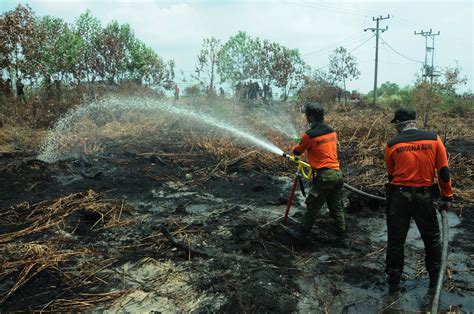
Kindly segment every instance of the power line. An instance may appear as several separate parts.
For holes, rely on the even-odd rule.
[[[359,32],[355,34],[354,34],[343,39],[335,42],[329,45],[317,50],[313,51],[307,53],[302,55],[303,57],[315,54],[319,54],[319,52],[325,51],[331,49],[335,46],[342,43],[347,42],[345,41],[351,42],[363,36],[361,35],[365,35],[364,32]]]
[[[353,5],[349,5],[349,6],[343,4],[343,3],[326,2],[324,3],[329,4],[336,7],[344,8],[348,9],[368,15],[373,15],[378,14],[378,11],[363,9],[358,8]]]
[[[427,29],[427,27],[404,18],[397,16],[393,16],[394,20],[394,22],[405,28],[412,30],[414,27]],[[472,48],[473,45],[474,47],[474,43],[473,41],[469,42],[466,42],[466,39],[455,36],[449,33],[445,33],[443,30],[444,36],[448,37],[458,42],[459,43]]]
[[[341,8],[334,7],[327,3],[313,2],[294,2],[288,1],[284,3],[291,4],[306,7],[322,9],[326,9],[338,11],[342,13],[346,13],[355,15],[364,16],[364,14],[362,14],[353,10],[349,9]]]
[[[424,62],[416,60],[409,57],[401,53],[396,50],[386,41],[381,37],[380,38],[383,44],[387,45],[388,48],[390,48],[390,50],[404,58],[417,63],[423,63]]]
[[[339,12],[345,14],[350,14],[354,15],[367,17],[367,14],[373,15],[375,11],[357,8],[353,6],[344,5],[340,3],[324,2],[310,2],[306,1],[300,2],[285,1],[284,3],[289,4],[312,8],[321,9],[327,9]],[[414,27],[425,27],[422,25],[400,16],[401,15],[396,15],[390,23],[395,22],[406,28],[412,29]],[[466,46],[472,47],[474,44],[474,42],[466,42],[465,39],[448,34],[444,34],[453,39]]]
[[[364,16],[368,14],[354,7],[345,7],[340,5],[340,4],[329,2],[316,2],[318,3],[310,2],[305,2],[305,3],[318,5],[321,7],[333,10],[360,16]],[[369,13],[372,14],[374,13]]]
[[[361,41],[362,39],[364,43],[366,39],[365,36],[360,37],[360,35],[357,39],[353,39],[345,43],[339,43],[339,44],[329,48],[323,50],[316,54],[316,53],[309,56],[309,58],[312,58],[318,56],[323,55],[327,53],[332,50],[336,49],[339,46],[350,47],[354,45],[357,45],[362,42]]]
[[[364,41],[360,44],[348,52],[350,53],[356,50],[365,44],[371,39],[376,35],[374,35]],[[313,69],[313,71],[319,70],[327,67],[331,64],[329,63],[328,63],[323,66]]]
[[[366,43],[371,39],[377,35],[373,35],[359,45],[348,52],[352,52],[359,48]]]

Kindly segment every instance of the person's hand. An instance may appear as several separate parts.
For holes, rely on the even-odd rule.
[[[452,202],[450,201],[441,201],[439,205],[439,210],[446,210],[446,211],[450,210],[452,206]]]

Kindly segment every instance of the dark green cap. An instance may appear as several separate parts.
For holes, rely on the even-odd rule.
[[[309,102],[311,103],[307,103],[305,107],[305,114],[308,116],[312,116],[314,117],[316,121],[323,120],[324,116],[324,109],[322,105],[316,102]]]
[[[410,120],[415,120],[416,118],[416,113],[413,109],[407,108],[400,108],[395,111],[395,113],[394,117],[391,121],[391,123],[398,123]]]

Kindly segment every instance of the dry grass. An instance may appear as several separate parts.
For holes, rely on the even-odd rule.
[[[206,171],[218,171],[223,176],[228,166],[237,162],[242,169],[257,169],[283,173],[292,169],[292,165],[278,156],[254,146],[249,146],[233,135],[228,133],[200,125],[194,121],[174,116],[160,114],[152,115],[141,112],[129,112],[121,115],[119,120],[111,119],[104,124],[97,125],[90,117],[86,117],[67,133],[63,134],[59,149],[65,153],[76,153],[90,155],[101,154],[113,147],[118,147],[122,150],[140,153],[160,152],[163,143],[176,142],[176,150],[184,149],[190,154],[194,154],[197,149],[219,160],[218,164],[211,163]],[[348,182],[362,188],[381,189],[386,180],[385,167],[383,154],[385,143],[395,135],[395,130],[389,122],[393,113],[391,109],[377,108],[354,109],[352,105],[340,105],[329,109],[326,120],[337,129],[340,142],[340,158]],[[202,110],[218,117],[226,117],[231,121],[244,120],[247,125],[242,128],[256,134],[260,134],[285,151],[290,151],[293,144],[288,137],[261,124],[255,116],[250,116],[243,105],[230,100],[186,99],[180,105]],[[464,140],[470,142],[474,141],[473,118],[449,116],[440,112],[433,112],[428,129],[438,132],[447,145],[455,141]],[[0,131],[0,151],[36,150],[39,144],[45,137],[46,131],[7,124]],[[472,152],[448,151],[453,175],[455,194],[466,200],[474,200]],[[302,126],[306,124],[303,116],[294,106],[289,108],[298,123]]]
[[[10,210],[2,212],[0,218],[0,228],[4,230],[0,236],[0,256],[2,256],[2,264],[0,268],[0,282],[10,278],[14,279],[8,287],[0,292],[0,304],[4,303],[14,293],[40,274],[48,275],[59,279],[61,288],[65,289],[64,294],[87,285],[100,285],[104,281],[96,274],[116,260],[114,257],[105,260],[91,247],[79,245],[74,246],[68,245],[69,240],[81,227],[83,232],[95,232],[100,230],[128,225],[133,222],[128,218],[132,209],[121,203],[104,199],[102,195],[91,191],[82,193],[74,193],[53,201],[33,205],[23,203]],[[62,298],[48,304],[45,308],[55,309],[66,308],[73,305],[77,308],[85,308],[108,299],[112,296],[116,297],[121,294],[117,292],[103,295],[97,294],[69,296],[70,299]],[[51,285],[58,284],[53,281]]]
[[[395,129],[389,122],[393,115],[393,111],[386,109],[371,110],[371,109],[358,110],[343,108],[343,110],[336,110],[328,114],[328,122],[337,128],[340,141],[341,160],[346,164],[347,181],[359,187],[373,187],[381,190],[386,180],[384,154],[385,143],[396,134]],[[437,132],[448,148],[448,157],[453,179],[453,187],[455,195],[463,201],[456,203],[460,210],[466,207],[472,207],[474,198],[474,177],[473,173],[474,165],[473,157],[474,151],[469,151],[469,147],[458,147],[451,144],[458,143],[462,145],[469,142],[473,148],[474,138],[474,120],[471,116],[461,117],[448,116],[440,112],[436,112],[432,114],[428,129]]]
[[[37,151],[42,142],[45,138],[47,134],[47,130],[35,129],[7,124],[0,128],[0,152]]]

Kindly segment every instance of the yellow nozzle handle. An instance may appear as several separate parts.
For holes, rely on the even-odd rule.
[[[301,175],[304,178],[308,180],[311,180],[312,178],[313,170],[309,164],[300,160],[298,162],[297,170]]]
[[[297,165],[297,170],[300,175],[304,178],[308,180],[312,180],[313,170],[309,164],[303,161],[297,157],[293,155],[283,154],[284,157],[287,157],[290,161],[295,162],[299,165]]]

